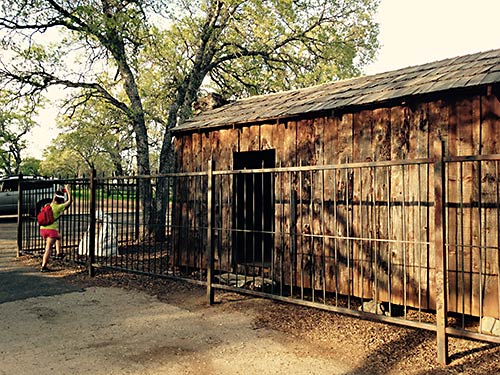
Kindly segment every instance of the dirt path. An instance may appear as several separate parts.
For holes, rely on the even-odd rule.
[[[113,288],[91,287],[84,291],[54,296],[33,298],[3,304],[1,309],[2,319],[0,323],[0,358],[2,374],[235,374],[263,374],[271,372],[277,374],[345,374],[345,369],[332,359],[318,359],[305,353],[291,351],[281,335],[265,329],[255,329],[251,317],[240,313],[217,314],[200,311],[193,312],[164,303],[142,293]]]

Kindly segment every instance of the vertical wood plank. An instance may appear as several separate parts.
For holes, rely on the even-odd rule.
[[[325,286],[328,291],[333,292],[337,291],[336,286],[337,274],[336,253],[338,241],[332,237],[337,235],[336,228],[336,196],[337,192],[336,183],[336,170],[325,171],[324,179],[325,183],[324,189],[325,211],[325,234],[331,237],[325,240]],[[324,149],[324,160],[325,164],[336,164],[338,161],[338,153],[340,148],[338,135],[341,119],[337,116],[332,116],[325,120],[323,145]]]
[[[283,172],[279,179],[281,205],[278,217],[281,217],[282,221],[277,224],[276,228],[281,228],[280,249],[282,258],[279,261],[280,266],[281,278],[286,286],[289,287],[296,285],[296,261],[297,251],[295,237],[296,207],[292,198],[295,194],[296,182],[294,176],[289,172]],[[272,126],[272,137],[277,146],[277,159],[281,164],[282,167],[290,167],[296,165],[297,155],[297,123],[294,121],[289,121]]]
[[[302,288],[311,288],[313,280],[313,242],[310,236],[312,233],[312,202],[313,198],[312,193],[312,174],[306,171],[299,173],[298,189],[297,226],[299,233],[297,245],[297,271],[300,275],[300,284]],[[314,121],[311,119],[304,119],[297,122],[297,160],[300,166],[304,166],[315,165],[315,140]]]
[[[375,153],[385,148],[383,144],[385,135],[381,135],[380,129],[375,129],[380,123],[380,110],[364,110],[354,115],[353,136],[353,144],[357,146],[353,150],[353,161],[366,162],[372,161],[379,156]],[[364,238],[368,236],[368,222],[366,212],[363,212],[363,206],[364,196],[370,188],[371,183],[369,169],[365,168],[356,168],[352,170],[353,177],[352,186],[353,197],[352,198],[352,218],[350,231],[351,237],[360,238]],[[361,240],[352,240],[350,246],[352,262],[351,266],[352,270],[351,277],[353,292],[356,296],[362,296],[364,290],[369,290],[369,286],[364,284],[364,277],[365,241]]]
[[[427,165],[409,166],[405,169],[408,183],[405,191],[406,195],[405,200],[407,204],[405,208],[405,235],[407,243],[406,247],[407,259],[407,289],[406,296],[410,306],[420,306],[424,309],[428,308],[428,276],[427,269],[428,259],[426,249],[422,243],[428,240],[428,227],[429,229],[427,206],[429,169]],[[427,103],[416,103],[408,107],[409,137],[408,159],[415,159],[428,158],[430,153],[429,138],[429,119]]]
[[[184,171],[183,156],[183,143],[184,137],[182,136],[178,136],[173,138],[174,147],[173,145],[174,151],[174,155],[175,165],[174,170],[180,172]]]
[[[428,103],[429,131],[430,131],[429,140],[429,144],[431,152],[431,158],[436,161],[441,157],[438,152],[442,148],[436,149],[435,142],[441,142],[441,139],[445,140],[444,151],[446,156],[449,140],[449,125],[452,120],[450,112],[450,108],[448,104],[440,100]],[[428,289],[430,293],[429,300],[429,308],[436,309],[436,265],[435,244],[430,248],[428,249],[429,253],[428,262]],[[428,209],[429,217],[436,217],[435,200],[435,188],[429,189],[429,197],[428,201],[433,203]],[[436,235],[435,220],[429,222],[429,240],[431,244],[435,243],[435,233]],[[429,177],[429,186],[435,186],[437,183],[433,172]]]
[[[451,310],[471,314],[479,312],[480,288],[479,267],[481,256],[480,212],[475,203],[479,202],[478,180],[479,176],[478,163],[465,162],[461,163],[450,163],[448,167],[448,185],[447,198],[450,205],[448,209],[448,240],[450,245],[448,249],[449,273],[449,306]],[[451,110],[449,140],[449,149],[450,155],[466,156],[474,153],[478,146],[474,144],[474,128],[479,126],[474,124],[473,115],[473,100],[466,98],[452,103]]]
[[[209,160],[212,160],[212,153],[211,134],[208,132],[204,132],[200,134],[201,140],[201,157],[202,169],[200,170],[204,170],[208,167],[207,166],[202,164]]]
[[[444,163],[441,158],[435,162],[434,171],[435,179],[434,183],[435,189],[434,193],[435,207],[435,236],[434,240],[436,263],[436,312],[437,354],[437,361],[445,366],[448,362],[448,337],[446,332],[447,320],[447,284],[445,235],[444,234],[446,222],[445,219],[446,215],[444,210],[445,192],[445,177]],[[439,139],[434,142],[435,156],[443,155],[443,148]]]
[[[260,127],[256,125],[251,126],[246,126],[241,128],[239,132],[239,152],[250,151],[258,151],[260,148]]]
[[[217,246],[214,253],[215,268],[227,272],[232,271],[232,251],[233,247],[232,238],[232,232],[233,188],[231,175],[219,176],[220,185],[216,187],[223,190],[217,194],[221,207],[219,208],[220,216],[216,224],[221,230],[216,234],[221,238],[217,238]],[[221,129],[221,130],[210,132],[210,139],[212,160],[218,162],[215,166],[218,170],[227,171],[232,169],[233,159],[233,153],[238,150],[238,129]]]
[[[208,177],[207,188],[207,236],[206,252],[207,264],[207,301],[210,306],[214,303],[214,290],[212,286],[214,279],[214,250],[215,248],[213,232],[214,224],[214,203],[215,199],[213,177],[213,170],[214,164],[212,160],[209,160],[208,165],[208,172],[207,179]]]
[[[181,207],[181,212],[179,232],[179,237],[180,243],[178,248],[179,254],[178,259],[181,266],[187,266],[191,255],[191,246],[189,232],[191,214],[190,213],[191,205],[189,201],[189,192],[191,188],[191,180],[187,177],[180,178],[181,183],[179,187],[179,195]],[[192,150],[193,144],[193,139],[192,134],[189,134],[184,137],[184,146],[182,159],[185,167],[185,172],[193,172],[195,169],[193,161],[193,154]]]
[[[365,198],[364,199],[366,208],[364,212],[365,220],[363,224],[364,228],[364,237],[387,239],[388,235],[387,221],[388,217],[387,205],[381,202],[387,201],[383,198],[387,193],[387,183],[389,170],[385,168],[376,168],[376,170],[372,169],[366,169],[364,173]],[[374,119],[372,131],[371,152],[375,161],[396,160],[392,158],[392,134],[394,127],[392,124],[391,109],[387,108],[383,108],[372,111]],[[380,254],[387,254],[388,248],[388,244],[372,243],[365,251],[366,262],[376,262],[380,260]],[[381,275],[387,275],[387,271],[381,272],[365,263],[365,269],[369,269],[368,277],[375,283],[375,277],[377,277],[377,290],[380,285],[378,277]],[[375,290],[369,289],[366,293],[370,293],[371,297],[379,300],[380,295],[375,295]],[[389,260],[385,257],[385,261]]]
[[[378,201],[384,202],[384,206],[380,205],[380,213],[384,213],[385,217],[379,216],[378,220],[385,231],[383,238],[400,241],[403,239],[403,209],[402,204],[403,200],[404,184],[408,185],[408,176],[404,174],[403,168],[395,166],[376,173],[380,176],[376,186],[385,187],[378,195]],[[381,290],[381,299],[397,304],[402,304],[403,282],[402,276],[403,252],[403,243],[382,243],[380,254],[386,267],[383,271],[384,278],[380,280]],[[396,106],[391,109],[391,127],[390,148],[392,160],[407,160],[410,148],[410,121],[412,117],[412,110],[406,106]]]
[[[483,315],[495,317],[500,320],[500,289],[499,270],[500,264],[498,248],[500,246],[499,241],[500,226],[499,203],[499,192],[498,188],[499,180],[499,171],[500,167],[498,162],[482,162],[481,198],[485,203],[483,223],[483,229],[485,234],[484,245],[486,249],[485,257],[487,278],[485,281],[485,295],[488,297],[484,299]],[[482,120],[480,137],[482,146],[481,153],[485,155],[500,153],[500,143],[498,139],[498,130],[500,127],[500,101],[497,93],[493,92],[480,98],[480,111]]]
[[[312,250],[313,256],[312,263],[313,285],[315,289],[320,290],[323,288],[324,272],[324,243],[323,232],[325,216],[324,211],[323,183],[324,184],[323,174],[320,170],[312,173],[312,187],[313,193],[311,205],[312,213],[312,233],[314,236],[312,239]],[[326,118],[322,116],[314,119],[313,124],[314,135],[313,137],[314,143],[315,165],[324,165],[324,137]]]
[[[352,211],[349,206],[352,193],[351,181],[349,178],[350,170],[339,169],[336,173],[335,177],[336,183],[336,202],[337,208],[336,213],[335,224],[336,235],[340,238],[335,242],[336,249],[337,269],[336,288],[339,293],[348,294],[349,290],[349,286],[347,282],[349,279],[349,272],[347,264],[350,254],[349,250],[350,242],[344,238],[352,232],[349,226],[352,221]],[[338,164],[353,162],[354,116],[352,113],[346,113],[341,115],[338,131],[338,149],[335,157]]]

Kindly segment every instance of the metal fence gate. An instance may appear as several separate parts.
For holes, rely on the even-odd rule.
[[[481,156],[342,164],[322,166],[266,167],[220,171],[210,162],[206,171],[149,176],[71,180],[54,180],[55,184],[71,183],[75,201],[60,223],[65,251],[76,261],[88,264],[90,273],[96,265],[133,272],[165,277],[175,277],[206,285],[208,302],[213,302],[215,290],[230,290],[372,319],[436,331],[439,363],[448,362],[448,336],[453,335],[500,343],[500,261],[499,257],[500,231],[500,155]],[[20,253],[37,253],[44,249],[37,233],[35,219],[21,199],[18,244]]]

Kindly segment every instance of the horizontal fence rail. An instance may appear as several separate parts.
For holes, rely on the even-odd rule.
[[[447,362],[447,334],[499,343],[500,322],[500,261],[498,253],[500,240],[499,155],[416,160],[351,163],[324,166],[268,167],[233,170],[216,170],[210,161],[207,171],[149,176],[132,176],[107,178],[94,176],[90,179],[54,180],[55,187],[69,183],[75,200],[60,223],[65,252],[76,262],[154,276],[178,278],[206,285],[208,300],[213,303],[215,290],[230,290],[367,318],[436,331],[438,338],[438,361]],[[24,253],[42,253],[44,245],[39,235],[34,215],[37,203],[30,196],[30,189],[22,182],[20,189],[19,249]]]

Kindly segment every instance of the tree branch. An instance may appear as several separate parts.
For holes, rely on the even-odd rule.
[[[77,88],[92,91],[105,100],[122,111],[128,116],[132,116],[130,109],[126,104],[120,101],[107,91],[104,87],[97,83],[77,82],[59,78],[47,72],[28,72],[24,74],[20,73],[13,73],[5,70],[0,72],[0,78],[4,79],[8,82],[10,81],[18,83],[22,85],[29,85],[33,90],[27,94],[33,94],[37,91],[43,91],[52,86],[56,86],[60,85],[71,88]]]

